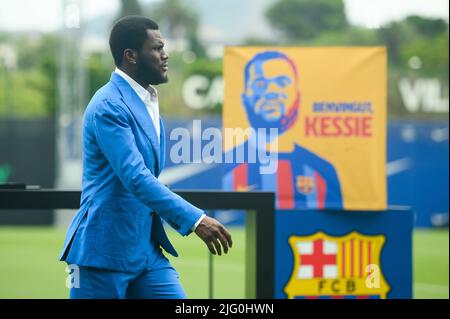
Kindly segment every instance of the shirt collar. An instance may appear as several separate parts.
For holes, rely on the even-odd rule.
[[[143,87],[123,71],[116,67],[115,71],[114,72],[116,73],[126,80],[133,89],[137,94],[141,100],[145,103],[146,99],[152,90],[157,96],[157,91],[155,87],[151,86],[151,85],[146,89]]]

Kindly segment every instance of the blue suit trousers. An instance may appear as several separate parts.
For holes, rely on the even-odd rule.
[[[161,250],[154,262],[141,271],[133,272],[123,272],[91,267],[79,266],[79,283],[78,288],[74,287],[70,289],[70,299],[187,299],[186,295],[180,283],[178,274],[167,258],[166,259]]]

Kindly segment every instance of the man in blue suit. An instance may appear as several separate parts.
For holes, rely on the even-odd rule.
[[[164,50],[164,42],[157,24],[153,21],[144,17],[130,16],[117,21],[113,28],[110,36],[110,47],[117,68],[112,74],[110,81],[96,92],[86,109],[83,120],[83,169],[82,192],[80,208],[69,227],[60,260],[79,267],[79,285],[70,289],[70,298],[186,298],[177,273],[163,253],[161,247],[173,256],[179,256],[164,232],[161,217],[184,237],[194,232],[206,243],[211,253],[221,255],[222,249],[226,254],[232,245],[231,236],[220,222],[206,216],[202,210],[192,205],[171,191],[157,180],[164,165],[165,137],[163,122],[160,117],[156,89],[152,86],[167,82],[168,56]]]

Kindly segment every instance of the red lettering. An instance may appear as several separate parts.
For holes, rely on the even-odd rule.
[[[321,130],[322,136],[329,137],[327,136],[332,136],[332,133],[328,130],[330,127],[331,118],[326,116],[327,117],[321,117]]]
[[[317,128],[316,125],[318,118],[319,117],[306,117],[305,120],[305,132],[306,136],[311,136],[309,135],[318,136],[316,129]]]
[[[333,120],[333,124],[336,129],[336,131],[334,135],[335,136],[340,136],[342,133],[342,128],[340,124],[338,123],[341,122],[342,118],[338,117],[335,117]]]
[[[344,119],[344,125],[347,130],[347,132],[342,135],[346,137],[353,135],[352,134],[352,126],[351,124],[353,120],[351,117],[348,117]]]
[[[371,137],[372,135],[371,129],[372,119],[371,117],[363,117],[362,120],[362,136],[367,137]]]
[[[334,117],[328,116],[318,116],[314,117],[305,117],[305,136],[324,137],[362,137],[367,138],[373,136],[372,127],[372,122],[373,118],[369,116],[338,116]]]
[[[354,131],[353,136],[357,136],[356,137],[360,136],[360,123],[359,118],[355,118],[357,117],[353,118],[354,122],[355,122],[354,127]]]

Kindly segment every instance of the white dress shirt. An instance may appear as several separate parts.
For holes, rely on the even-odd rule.
[[[151,118],[158,137],[158,144],[160,141],[160,130],[159,107],[157,89],[150,85],[147,89],[143,87],[128,75],[117,67],[114,72],[121,76],[129,84],[139,97],[144,103],[148,111]],[[202,213],[202,215],[190,230],[194,231],[206,215]]]
[[[118,74],[125,79],[144,103],[151,118],[155,129],[157,134],[158,142],[160,142],[160,132],[159,111],[159,107],[157,91],[153,86],[149,85],[150,86],[146,89],[143,87],[128,75],[124,72],[117,67],[114,72]]]

